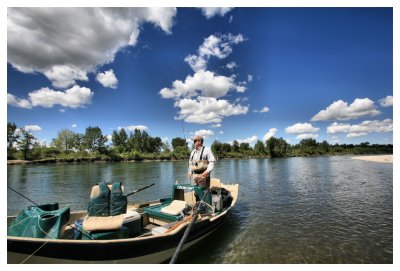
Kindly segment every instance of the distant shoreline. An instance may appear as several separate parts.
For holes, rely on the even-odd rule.
[[[367,161],[373,162],[386,163],[393,163],[393,155],[370,155],[368,156],[355,156],[351,158],[353,159]]]
[[[26,160],[7,160],[7,165],[23,165],[28,164],[32,165],[45,164],[54,164],[77,163],[96,163],[119,162],[125,163],[148,162],[158,162],[181,161],[187,159],[151,159],[135,160],[117,161],[113,161],[110,159],[89,158],[61,159],[53,158],[55,159],[51,159],[33,160],[32,161]],[[353,159],[366,161],[386,163],[393,163],[393,155],[381,154],[383,155],[372,155],[354,156],[350,157]],[[229,159],[249,159],[262,158],[266,159],[271,157],[248,157],[244,158],[221,158],[222,160]],[[322,155],[318,156],[317,155],[313,156],[294,156],[297,157],[310,157],[331,156],[329,155]],[[352,155],[346,154],[342,154],[345,156],[350,156]]]

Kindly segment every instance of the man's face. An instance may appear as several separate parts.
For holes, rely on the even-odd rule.
[[[199,148],[202,144],[201,139],[196,137],[195,139],[194,137],[193,143],[195,148]]]

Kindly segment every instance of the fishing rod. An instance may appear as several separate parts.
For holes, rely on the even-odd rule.
[[[126,197],[130,196],[134,194],[150,187],[156,184],[154,183],[153,183],[149,185],[136,190],[132,192],[127,194]]]
[[[199,203],[196,209],[194,210],[192,219],[190,222],[190,223],[186,229],[180,242],[176,250],[169,263],[170,264],[174,264],[176,261],[182,249],[185,242],[189,235],[190,231],[198,217],[198,213],[201,205],[204,201],[207,195],[210,191],[210,189],[207,189],[202,199]]]

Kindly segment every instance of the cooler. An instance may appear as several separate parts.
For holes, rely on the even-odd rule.
[[[138,212],[134,211],[127,211],[127,212],[124,216],[123,226],[127,227],[129,230],[129,237],[133,237],[137,236],[141,234],[142,225],[141,216]]]

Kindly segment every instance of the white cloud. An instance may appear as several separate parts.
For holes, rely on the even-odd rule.
[[[198,70],[192,77],[191,75],[187,76],[184,82],[180,80],[175,80],[172,84],[172,88],[164,88],[159,92],[163,98],[171,98],[190,97],[198,95],[200,93],[201,96],[218,98],[226,95],[228,91],[232,90],[236,90],[238,92],[242,92],[246,90],[243,86],[237,85],[234,81],[234,77],[229,77],[217,75],[210,71]]]
[[[196,136],[201,136],[206,139],[207,138],[215,134],[214,133],[212,130],[208,130],[202,129],[197,131],[193,134]]]
[[[51,108],[55,105],[60,105],[64,107],[76,108],[80,107],[84,107],[86,104],[90,104],[94,93],[88,88],[75,85],[69,89],[62,91],[57,91],[47,88],[42,88],[38,90],[28,93],[29,99],[21,99],[15,98],[12,94],[8,94],[8,104],[13,106],[17,106],[25,108],[30,108],[40,106],[47,108]]]
[[[200,70],[206,70],[207,64],[210,58],[214,56],[220,59],[223,59],[230,55],[233,51],[231,46],[242,42],[245,40],[242,34],[235,35],[229,34],[220,35],[220,34],[211,35],[205,39],[202,45],[198,49],[198,55],[188,55],[184,61],[188,63],[192,69],[196,72]]]
[[[106,135],[106,137],[108,141],[112,141],[112,135]]]
[[[73,125],[70,127],[75,128],[77,127],[77,124],[71,124]]]
[[[272,128],[264,135],[263,139],[264,143],[266,141],[275,135],[278,130],[279,129],[273,128]]]
[[[318,137],[318,135],[316,134],[303,133],[305,134],[300,134],[296,136],[296,139],[314,139]]]
[[[221,135],[225,133],[222,131],[220,131],[219,134],[221,134]]]
[[[42,131],[42,128],[40,126],[36,125],[28,125],[24,126],[24,128],[26,131],[33,132],[37,132]]]
[[[285,132],[289,134],[298,134],[315,133],[317,132],[321,129],[319,128],[313,127],[312,124],[308,123],[299,123],[295,124],[286,128],[285,127]]]
[[[118,84],[118,81],[112,69],[108,70],[103,73],[98,73],[96,77],[96,80],[101,83],[104,87],[108,87],[111,88],[116,89]]]
[[[352,104],[348,105],[348,103],[341,100],[336,101],[330,105],[324,110],[322,110],[314,116],[312,117],[311,121],[319,121],[340,120],[346,120],[355,119],[366,116],[375,116],[381,113],[380,111],[376,109],[374,102],[367,98],[362,99],[356,98]]]
[[[212,128],[219,128],[222,126],[220,125],[222,124],[219,123],[211,125]]]
[[[234,8],[230,7],[203,7],[199,9],[203,10],[202,11],[202,14],[208,19],[209,19],[217,15],[223,16],[231,10]]]
[[[29,100],[24,99],[20,99],[9,93],[7,93],[7,104],[13,106],[27,109],[31,109],[32,107],[32,105]]]
[[[379,100],[380,105],[383,107],[388,107],[393,106],[393,96],[388,96],[384,98]]]
[[[247,78],[248,82],[252,82],[253,80],[253,76],[249,74],[248,73]]]
[[[245,139],[237,139],[237,140],[239,144],[244,143],[250,143],[248,144],[253,145],[258,141],[258,137],[255,135],[252,136]]]
[[[7,60],[13,67],[22,72],[26,73],[41,72],[57,87],[68,87],[74,84],[76,80],[88,80],[87,74],[94,71],[99,67],[107,63],[113,62],[115,56],[118,51],[127,46],[135,46],[141,29],[141,25],[148,22],[160,28],[166,33],[170,33],[177,8],[50,8],[7,8]]]
[[[179,108],[179,116],[175,119],[184,120],[190,123],[197,123],[201,124],[210,123],[220,123],[224,117],[229,117],[227,116],[246,114],[248,111],[248,107],[237,104],[232,104],[226,100],[218,100],[214,98],[202,97],[197,97],[197,99],[189,99],[187,98],[179,100],[175,102],[174,106]]]
[[[118,131],[119,130],[123,128],[126,130],[133,132],[136,130],[134,129],[137,129],[141,131],[145,131],[149,129],[147,126],[143,125],[133,125],[129,126],[123,127],[118,127]]]
[[[345,123],[339,123],[335,122],[327,127],[327,133],[329,134],[344,133],[348,133],[347,137],[351,137],[362,136],[375,132],[377,133],[382,132],[393,132],[393,119],[386,119],[382,121],[376,120],[372,121],[368,120],[369,121],[363,121],[362,123],[353,125]]]
[[[268,107],[264,107],[260,110],[253,110],[253,112],[258,113],[265,113],[269,112],[269,108]]]
[[[237,62],[231,61],[233,62],[229,62],[228,65],[227,63],[225,67],[232,70],[233,69],[237,67],[238,67],[236,63]]]
[[[62,108],[58,110],[62,113],[65,113],[67,111],[63,108]]]
[[[348,138],[360,137],[363,136],[368,135],[368,133],[350,133],[345,136]]]
[[[233,15],[231,15],[229,19],[229,23],[232,23],[233,19]]]

